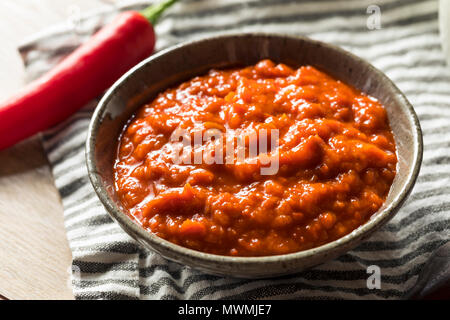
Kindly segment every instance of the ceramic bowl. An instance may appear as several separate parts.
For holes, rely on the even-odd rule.
[[[366,239],[395,215],[413,187],[419,171],[422,157],[422,138],[420,126],[413,108],[392,81],[366,61],[337,47],[303,37],[299,37],[271,34],[233,34],[214,37],[180,44],[157,53],[137,65],[117,81],[103,97],[96,109],[89,127],[86,151],[86,159],[90,179],[97,195],[113,219],[131,236],[144,246],[159,253],[166,258],[211,274],[249,278],[264,278],[296,273],[341,255]],[[398,160],[397,174],[385,203],[366,223],[347,235],[337,240],[313,249],[289,254],[263,257],[229,257],[198,252],[169,242],[145,230],[124,212],[115,194],[112,169],[117,149],[118,137],[129,119],[139,107],[165,89],[198,75],[205,74],[210,68],[223,68],[250,65],[267,58],[297,68],[302,65],[311,65],[378,99],[386,108],[396,143]]]

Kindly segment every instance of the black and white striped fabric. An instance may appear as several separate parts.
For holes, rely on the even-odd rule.
[[[67,235],[73,255],[73,290],[77,299],[202,299],[259,298],[285,299],[302,298],[331,299],[397,299],[407,297],[418,278],[420,272],[430,255],[450,240],[450,70],[446,65],[439,38],[438,23],[438,2],[434,0],[375,0],[361,1],[311,0],[307,1],[279,0],[184,0],[172,7],[159,23],[157,29],[159,49],[186,40],[228,32],[253,31],[276,32],[303,35],[338,45],[366,59],[387,74],[409,98],[419,116],[423,130],[425,149],[422,169],[412,195],[395,218],[391,222],[354,250],[332,261],[300,274],[267,280],[242,280],[208,275],[169,261],[137,244],[110,219],[97,198],[87,177],[84,154],[86,132],[91,114],[96,105],[95,100],[69,119],[43,135],[44,146],[51,164],[56,185],[62,197]],[[114,14],[117,7],[106,12],[99,12],[82,20],[75,33],[67,26],[60,26],[27,42],[20,49],[31,79],[47,69]],[[381,289],[367,289],[368,265],[378,265],[381,270]],[[381,8],[381,29],[369,30],[367,7],[374,4]],[[144,3],[135,3],[118,9],[141,8]]]

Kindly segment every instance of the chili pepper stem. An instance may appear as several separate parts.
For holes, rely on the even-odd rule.
[[[150,6],[139,12],[153,25],[155,25],[155,24],[160,17],[163,12],[169,7],[174,4],[178,0],[165,0],[161,2]]]

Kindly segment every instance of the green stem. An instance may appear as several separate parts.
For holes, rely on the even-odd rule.
[[[163,12],[169,7],[174,4],[178,0],[164,0],[159,3],[150,6],[139,12],[153,25],[157,22]]]

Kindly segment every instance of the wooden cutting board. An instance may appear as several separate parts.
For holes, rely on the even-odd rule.
[[[53,182],[49,167],[38,138],[35,137],[17,146],[0,152],[0,299],[73,299],[69,277],[71,255],[65,233],[61,203]],[[107,5],[112,1],[88,0],[1,0],[0,5],[0,67],[0,99],[3,99],[23,85],[24,73],[23,66],[16,48],[25,38],[42,29],[56,23],[65,23],[73,11],[73,5],[77,6],[81,13]]]

